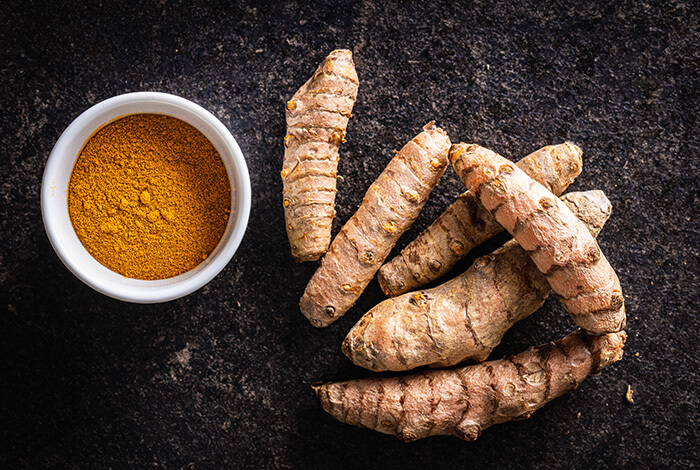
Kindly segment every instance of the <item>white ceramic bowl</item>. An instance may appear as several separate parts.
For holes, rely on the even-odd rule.
[[[59,138],[49,157],[43,176],[41,199],[42,216],[47,234],[54,249],[65,265],[81,280],[96,290],[113,298],[136,303],[156,303],[175,299],[186,295],[204,286],[226,266],[239,246],[248,224],[251,194],[249,174],[242,152],[228,129],[208,111],[196,104],[183,98],[164,93],[152,92],[137,92],[117,96],[94,105],[75,119]],[[192,125],[210,140],[221,156],[230,180],[232,195],[230,218],[221,240],[213,252],[197,267],[179,276],[161,280],[140,280],[127,278],[108,269],[93,258],[84,247],[75,233],[70,220],[67,204],[67,195],[69,179],[76,160],[83,146],[96,130],[119,117],[141,113],[165,114],[179,119]]]

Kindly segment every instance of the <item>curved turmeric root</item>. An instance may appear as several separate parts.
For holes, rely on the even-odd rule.
[[[550,285],[578,326],[594,336],[622,330],[625,326],[626,320],[623,295],[618,278],[596,242],[584,225],[567,207],[548,190],[528,176],[513,163],[491,151],[476,145],[459,144],[452,146],[450,158],[458,175],[469,189],[475,192],[484,206],[506,230],[510,232],[546,277]]]
[[[396,435],[400,440],[409,441],[435,435],[453,435],[468,441],[476,439],[484,429],[496,424],[530,417],[532,413],[554,399],[574,389],[588,376],[621,359],[626,336],[624,331],[596,337],[589,337],[579,330],[558,341],[532,348],[515,356],[452,370],[436,370],[398,378],[373,378],[325,384],[313,387],[325,411],[342,422],[372,429],[385,434]]]
[[[382,302],[367,312],[348,334],[342,346],[344,354],[356,365],[375,371],[403,371],[422,366],[443,367],[454,365],[466,360],[483,361],[500,342],[505,332],[517,322],[527,317],[541,307],[551,290],[547,281],[517,242],[511,240],[494,253],[480,258],[463,274],[435,288],[408,293]],[[611,205],[601,190],[566,194],[561,198],[584,223],[593,235],[597,235],[611,214]]]
[[[330,53],[314,74],[295,94],[286,106],[287,135],[284,140],[285,152],[281,175],[283,182],[283,200],[287,232],[294,258],[298,261],[310,261],[319,259],[326,251],[330,242],[332,221],[335,216],[335,197],[339,146],[345,139],[347,125],[358,92],[358,79],[353,63],[351,50],[337,50]]]
[[[380,286],[386,295],[392,297],[416,289],[441,277],[474,248],[504,230],[481,204],[471,190],[463,194],[423,232],[403,249],[401,253],[381,267],[377,276]],[[581,172],[581,149],[568,142],[563,144],[545,147],[531,153],[516,164],[530,176],[559,197]]]
[[[336,236],[317,270],[311,279],[300,301],[300,309],[315,327],[325,327],[340,318],[356,302],[399,238],[415,220],[432,190],[438,183],[446,168],[450,142],[446,133],[431,122],[425,126],[423,131],[404,146],[389,163],[377,180],[371,185],[364,197],[361,205]]]

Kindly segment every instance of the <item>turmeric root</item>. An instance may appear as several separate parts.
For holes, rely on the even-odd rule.
[[[426,365],[433,367],[444,367],[454,365],[466,360],[483,361],[500,342],[505,332],[517,322],[527,317],[541,307],[551,290],[547,281],[517,242],[511,240],[494,253],[480,258],[463,274],[435,288],[409,293],[383,301],[366,313],[347,335],[342,348],[346,356],[357,365],[375,371],[403,371]],[[601,190],[566,194],[562,199],[585,224],[595,237],[611,214],[611,205]]]
[[[421,234],[404,248],[401,253],[381,267],[377,276],[380,285],[385,294],[391,297],[416,289],[441,277],[474,248],[503,230],[472,192],[468,191],[463,194]],[[565,143],[539,149],[516,163],[526,173],[558,196],[566,189],[581,172],[581,149],[570,143]]]
[[[396,436],[404,442],[435,435],[453,435],[468,441],[476,439],[483,430],[495,424],[530,417],[532,413],[554,399],[574,389],[588,376],[621,359],[626,336],[624,331],[591,338],[579,330],[556,342],[544,344],[508,358],[451,370],[436,370],[398,378],[374,378],[319,385],[313,387],[325,411],[340,421]]]
[[[437,185],[446,168],[450,142],[446,133],[431,122],[425,126],[423,131],[409,142],[398,152],[375,182],[369,188],[360,207],[339,232],[309,283],[300,301],[301,311],[315,327],[325,327],[341,317],[354,304],[386,258],[399,237],[408,229],[420,212],[433,188]]]
[[[294,95],[286,106],[287,135],[284,139],[285,153],[281,175],[283,182],[283,202],[287,232],[293,256],[298,262],[317,260],[325,253],[330,242],[332,221],[335,216],[335,199],[339,144],[345,141],[347,124],[357,96],[358,80],[350,50],[337,50],[330,53],[313,75]]]
[[[452,146],[450,158],[458,175],[469,189],[475,192],[484,206],[506,230],[510,232],[546,277],[550,285],[578,326],[590,334],[600,335],[621,330],[625,327],[626,320],[623,296],[618,278],[596,242],[584,225],[565,205],[543,186],[534,181],[515,165],[501,156],[476,145],[459,144]]]

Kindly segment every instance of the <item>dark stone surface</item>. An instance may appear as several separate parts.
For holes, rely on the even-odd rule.
[[[609,467],[639,468],[688,467],[698,461],[698,300],[698,90],[698,4],[688,1],[558,2],[337,2],[332,8],[315,2],[204,4],[167,1],[137,3],[27,2],[7,1],[0,3],[0,353],[0,468],[276,467],[281,468],[483,466],[574,468]],[[362,85],[346,143],[342,148],[336,229],[354,212],[365,190],[393,153],[433,118],[456,140],[478,142],[516,160],[542,145],[572,140],[584,148],[584,172],[571,190],[604,189],[614,205],[613,216],[598,239],[626,289],[630,334],[625,359],[524,421],[493,427],[473,444],[442,436],[404,445],[396,439],[338,423],[322,411],[309,387],[312,382],[368,376],[340,354],[340,341],[359,316],[382,298],[375,281],[347,316],[323,331],[313,329],[299,312],[296,303],[316,265],[293,263],[284,232],[280,177],[285,102],[333,47],[352,47]],[[132,305],[109,299],[83,285],[61,263],[46,240],[40,215],[39,192],[44,163],[61,132],[84,109],[113,95],[136,90],[165,91],[186,97],[209,109],[229,127],[245,153],[252,178],[253,204],[249,229],[241,247],[229,266],[205,288],[183,299],[155,306]],[[542,310],[508,332],[495,357],[563,336],[575,327],[555,299],[550,298]],[[414,228],[399,242],[402,247],[453,200],[463,187],[449,169]],[[633,406],[623,399],[628,383],[635,391]]]

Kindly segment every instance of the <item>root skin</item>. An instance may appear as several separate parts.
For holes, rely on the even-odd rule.
[[[420,366],[443,367],[454,365],[466,360],[483,361],[500,342],[505,332],[517,322],[527,317],[542,306],[551,289],[544,275],[540,273],[534,263],[516,241],[511,240],[498,250],[477,260],[466,272],[435,288],[408,293],[383,301],[364,315],[348,334],[343,344],[343,352],[356,365],[375,371],[406,371]],[[601,190],[566,194],[562,199],[585,224],[595,237],[611,214],[611,205]]]
[[[429,123],[422,132],[405,145],[388,164],[386,168],[368,190],[359,209],[342,228],[333,241],[320,266],[311,279],[300,301],[300,309],[315,327],[325,327],[337,320],[355,303],[386,258],[398,239],[410,226],[418,215],[433,188],[437,185],[448,164],[449,138],[445,132]]]
[[[286,106],[287,133],[284,140],[285,152],[281,175],[283,182],[283,202],[287,232],[293,256],[297,262],[318,260],[326,251],[330,243],[332,222],[335,215],[335,198],[339,144],[345,141],[347,125],[358,92],[358,79],[353,62],[351,50],[337,50],[330,53],[312,76],[295,94]]]
[[[392,297],[417,289],[445,275],[454,265],[474,248],[503,230],[490,213],[485,209],[472,192],[468,191],[463,194],[421,234],[404,248],[401,253],[381,267],[377,276],[380,286],[387,296]],[[569,143],[540,148],[518,162],[518,167],[558,196],[568,187],[582,171],[581,148]]]
[[[468,441],[476,439],[484,430],[492,425],[530,417],[532,413],[554,399],[574,389],[588,376],[621,359],[626,336],[624,331],[591,338],[579,330],[554,343],[547,343],[511,357],[456,369],[429,371],[402,377],[364,379],[313,386],[324,410],[340,421],[395,436],[404,441],[412,441],[433,435],[452,435]]]
[[[577,325],[592,335],[599,335],[622,330],[626,323],[624,300],[618,277],[585,226],[566,205],[553,196],[551,192],[531,178],[511,162],[489,150],[476,145],[458,144],[451,147],[451,160],[457,174],[467,187],[477,195],[484,206],[506,230],[510,232],[535,263],[540,271],[545,274],[549,283]]]

